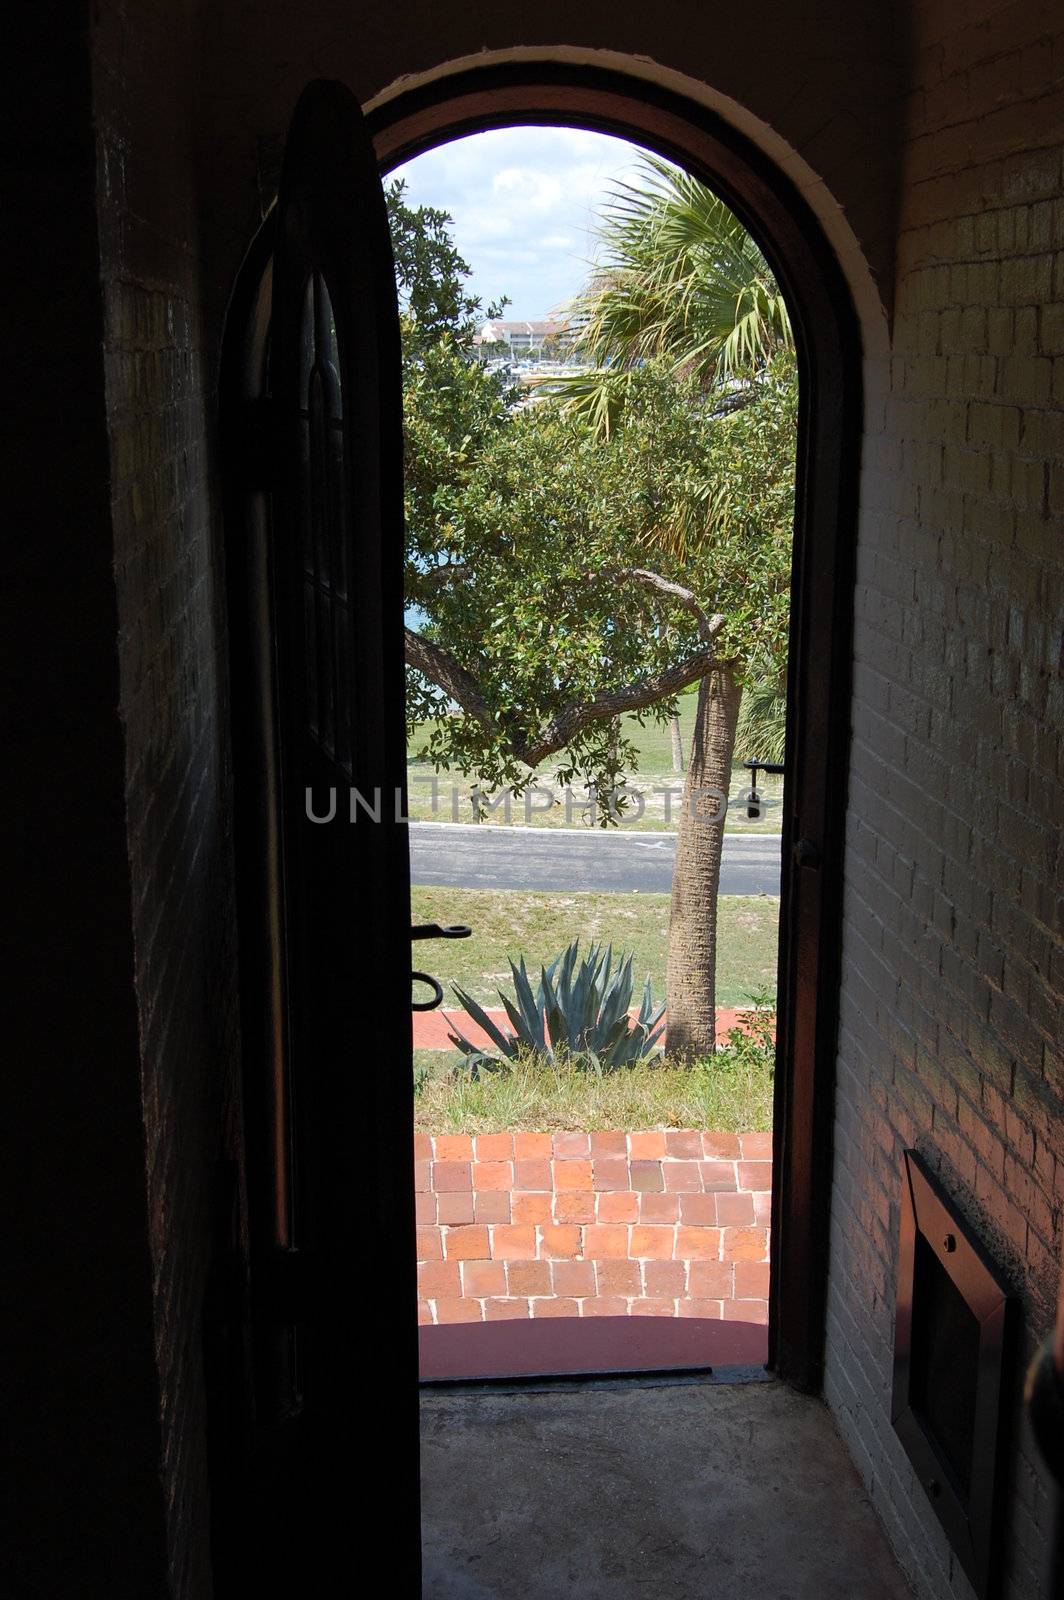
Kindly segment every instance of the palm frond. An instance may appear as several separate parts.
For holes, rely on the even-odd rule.
[[[608,439],[619,423],[627,404],[633,376],[630,369],[612,370],[599,368],[592,371],[563,373],[542,384],[539,390],[540,395],[555,398],[564,412],[585,427],[597,438]]]
[[[786,700],[777,681],[767,676],[754,678],[744,689],[736,731],[735,756],[737,760],[761,760],[780,763],[784,760],[786,736]]]
[[[619,184],[604,210],[600,227],[601,261],[584,292],[569,307],[581,350],[601,369],[665,357],[679,372],[703,386],[763,365],[777,349],[791,345],[791,329],[783,297],[757,244],[725,203],[700,181],[656,158],[646,157],[637,182]]]

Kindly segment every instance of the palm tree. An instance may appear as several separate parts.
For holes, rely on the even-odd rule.
[[[736,738],[736,754],[740,760],[760,759],[776,763],[783,762],[785,750],[785,718],[786,706],[785,689],[768,664],[763,664],[760,672],[751,678],[744,691]]]
[[[784,298],[754,240],[724,203],[698,180],[660,160],[647,157],[636,183],[618,186],[600,221],[601,259],[586,288],[569,311],[577,332],[577,350],[591,362],[591,370],[565,375],[550,387],[562,407],[602,437],[623,424],[636,370],[646,362],[665,363],[691,403],[708,419],[720,418],[747,404],[794,349]],[[742,696],[742,661],[727,658],[701,680],[679,824],[671,908],[667,975],[668,1049],[680,1057],[705,1056],[714,1050],[717,904],[725,816],[713,794],[728,795]],[[728,487],[708,477],[664,519],[655,537],[675,558],[696,560],[711,573],[713,538],[726,519],[742,511],[728,502]]]
[[[622,418],[628,386],[627,375],[642,362],[661,358],[669,362],[677,378],[703,394],[712,392],[719,408],[741,404],[747,390],[777,351],[793,349],[789,318],[783,297],[756,242],[718,196],[689,174],[653,157],[643,158],[638,182],[618,185],[600,220],[601,258],[582,294],[568,308],[578,352],[589,358],[594,370],[562,376],[551,388],[567,410],[605,434]]]

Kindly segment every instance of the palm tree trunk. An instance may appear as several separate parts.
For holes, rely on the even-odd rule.
[[[679,716],[675,712],[670,719],[671,746],[672,752],[672,768],[674,772],[682,772],[684,768],[683,746]]]
[[[732,762],[742,689],[732,670],[724,666],[700,680],[696,716],[678,830],[671,906],[666,985],[668,1053],[686,1059],[710,1055],[715,1047],[715,984],[718,895],[725,812],[719,796],[728,797]]]

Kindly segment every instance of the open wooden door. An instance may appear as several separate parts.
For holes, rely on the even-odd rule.
[[[401,370],[395,286],[383,191],[357,103],[343,85],[318,81],[301,96],[289,133],[276,212],[239,314],[249,330],[223,381],[232,532],[229,565],[237,792],[247,1214],[245,1335],[248,1404],[239,1469],[245,1492],[228,1497],[217,1449],[211,1494],[222,1496],[219,1593],[338,1594],[353,1590],[386,1537],[389,1593],[420,1594],[408,855],[405,815]]]

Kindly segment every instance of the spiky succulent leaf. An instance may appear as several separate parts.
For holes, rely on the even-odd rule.
[[[510,963],[515,992],[514,999],[499,991],[513,1034],[504,1035],[475,1001],[455,985],[455,992],[465,1009],[511,1061],[523,1050],[530,1050],[554,1064],[559,1051],[580,1067],[600,1073],[616,1070],[653,1055],[663,1030],[664,1007],[655,1006],[649,978],[644,987],[637,1020],[631,1020],[633,985],[633,956],[616,955],[611,944],[591,943],[581,958],[579,940],[572,941],[553,961],[541,968],[538,988],[534,994],[523,957]],[[479,1050],[455,1030],[450,1039],[470,1057]]]
[[[508,1059],[514,1059],[516,1052],[516,1041],[512,1035],[507,1035],[502,1032],[478,1003],[459,986],[455,983],[453,990],[463,1008],[496,1045]],[[474,1049],[481,1047],[469,1047]]]
[[[523,1015],[527,1018],[532,1047],[544,1053],[549,1054],[544,1028],[542,995],[534,996],[528,976],[523,955],[518,965],[510,962],[516,995]]]

